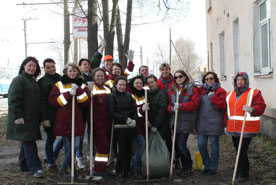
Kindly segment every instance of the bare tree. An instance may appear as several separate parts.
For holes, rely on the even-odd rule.
[[[175,54],[172,61],[172,71],[175,71],[179,69],[183,69],[184,71],[192,76],[196,75],[197,72],[199,67],[201,64],[201,60],[199,56],[197,54],[195,50],[195,46],[194,42],[188,39],[178,38],[175,43]]]
[[[156,59],[158,62],[158,64],[164,63],[168,63],[168,58],[169,60],[168,55],[168,49],[165,45],[159,44],[157,46],[157,50],[155,54],[156,55]]]

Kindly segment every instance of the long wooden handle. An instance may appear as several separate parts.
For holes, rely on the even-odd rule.
[[[176,132],[177,124],[178,114],[178,110],[176,110],[175,113],[174,128],[173,141],[171,158],[170,171],[170,178],[172,178],[173,166],[174,154],[175,146]],[[176,89],[177,96],[176,99],[176,103],[179,103],[179,93]]]
[[[111,136],[110,143],[109,153],[108,157],[108,161],[107,166],[110,165],[112,154],[113,143],[114,131],[114,120],[112,120]]]
[[[75,96],[73,96],[72,99],[72,130],[71,145],[71,184],[75,183],[74,182],[74,149],[75,141],[74,143],[75,139],[74,141],[75,137]]]
[[[148,110],[146,110],[145,113],[145,118],[146,126],[145,124],[146,133],[145,131],[146,135],[146,158],[147,170],[146,174],[147,172],[147,181],[149,181],[149,145],[148,130]],[[147,89],[145,89],[145,103],[147,104],[148,102]]]
[[[236,173],[237,171],[238,163],[240,155],[241,148],[243,139],[244,131],[245,124],[246,120],[246,117],[248,113],[246,112],[245,111],[244,116],[242,127],[240,138],[239,145],[236,158],[234,171],[232,180],[232,184],[235,184]],[[247,101],[246,105],[249,106],[251,105],[248,105],[249,103],[250,92],[249,92],[247,97]]]
[[[90,141],[90,152],[89,150],[90,156],[89,155],[90,164],[90,176],[93,176],[93,94],[91,90],[91,97],[90,112],[90,139],[89,137]]]

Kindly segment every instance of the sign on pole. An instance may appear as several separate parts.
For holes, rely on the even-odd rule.
[[[76,39],[87,39],[87,18],[84,14],[79,8],[75,8],[73,11],[73,38]]]

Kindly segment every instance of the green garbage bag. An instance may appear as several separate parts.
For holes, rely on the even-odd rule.
[[[160,135],[158,131],[154,133],[152,131],[149,137],[149,178],[159,178],[170,175],[169,174],[170,168],[170,154],[168,150],[165,142]],[[142,175],[146,177],[147,175],[146,151],[147,150],[144,150],[141,160],[141,169]]]

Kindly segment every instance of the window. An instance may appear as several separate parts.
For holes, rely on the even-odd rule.
[[[234,55],[234,74],[237,74],[240,70],[240,40],[239,23],[239,19],[237,18],[233,23],[233,39]]]
[[[223,31],[220,35],[219,33],[219,38],[220,54],[220,75],[222,76],[226,76],[226,67],[225,52],[225,38],[224,33]]]
[[[260,49],[260,68],[261,72],[266,72],[270,71],[271,67],[271,38],[270,19],[270,0],[264,0],[259,3],[259,29]]]

